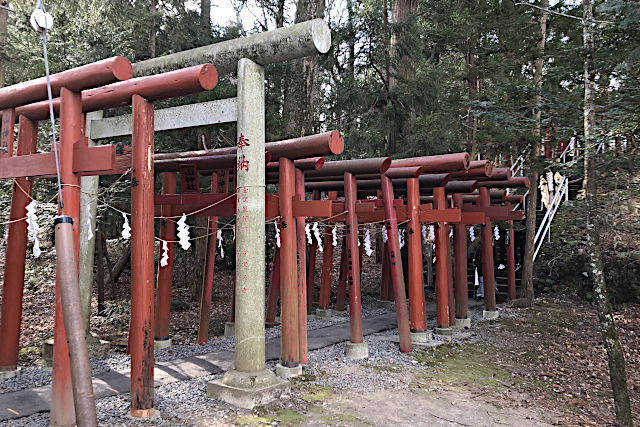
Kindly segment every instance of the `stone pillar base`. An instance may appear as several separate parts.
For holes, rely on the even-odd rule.
[[[160,340],[154,340],[154,350],[159,350],[167,348],[172,346],[172,340],[173,339],[169,338],[168,339]]]
[[[302,375],[302,365],[300,364],[294,367],[287,367],[282,365],[279,362],[276,366],[276,376],[283,379],[294,378]]]
[[[275,321],[273,322],[265,322],[265,328],[273,328],[279,326],[280,324],[280,323]]]
[[[483,310],[483,319],[488,320],[494,320],[499,318],[499,313],[496,309],[496,311],[491,311]]]
[[[361,359],[368,358],[368,345],[366,342],[360,343],[356,343],[346,342],[346,356],[350,358],[357,359]]]
[[[453,332],[452,328],[448,327],[435,327],[433,333],[437,335],[450,336],[454,333]]]
[[[333,310],[329,308],[325,309],[321,308],[317,308],[316,311],[316,316],[319,318],[324,318],[331,317],[333,314]]]
[[[227,372],[222,379],[207,383],[207,396],[211,398],[217,398],[237,407],[248,409],[252,409],[257,406],[267,404],[288,394],[290,390],[290,383],[275,376],[272,371],[265,370],[252,373],[246,373],[233,370]]]
[[[227,337],[235,336],[235,322],[227,322],[225,323],[224,336]]]
[[[10,369],[7,367],[0,367],[0,380],[3,380],[13,378],[17,376],[20,370],[20,368],[19,367],[15,369]]]
[[[410,332],[411,343],[414,344],[426,344],[434,340],[431,332],[430,331],[426,331],[424,332]]]
[[[456,318],[456,328],[461,329],[470,329],[471,325],[470,317],[469,319],[468,317],[463,319]]]

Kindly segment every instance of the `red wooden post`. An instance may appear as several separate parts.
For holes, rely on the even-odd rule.
[[[462,223],[456,223],[454,226],[454,270],[455,308],[456,326],[465,327],[470,327],[470,323],[468,317],[468,290],[467,267],[467,250],[466,225]],[[454,207],[462,209],[463,202],[461,193],[454,193],[453,196]]]
[[[508,286],[508,299],[512,301],[516,299],[516,292],[515,269],[515,248],[514,235],[513,220],[508,220],[509,228],[507,238],[508,239],[507,246],[507,264]],[[506,203],[507,208],[511,213],[512,209],[511,203]]]
[[[347,251],[346,234],[342,239],[342,247],[340,261],[340,271],[338,281],[338,285],[336,293],[336,311],[345,311],[346,307],[347,279]]]
[[[268,295],[267,308],[265,320],[267,324],[272,326],[275,325],[275,320],[277,309],[277,304],[279,299],[280,287],[280,248],[276,246],[274,253],[274,257],[272,270],[270,278],[270,282]]]
[[[168,264],[163,267],[158,262],[157,281],[157,296],[155,316],[155,341],[165,342],[170,343],[169,326],[170,328],[170,309],[171,293],[173,273],[174,248],[175,230],[175,223],[168,219],[162,219],[160,226],[160,239],[167,241],[168,253]],[[176,194],[176,173],[172,172],[166,172],[162,174],[162,194]],[[171,216],[171,205],[161,205],[161,215],[166,218]],[[163,251],[161,246],[160,251],[161,258]]]
[[[279,199],[281,220],[280,224],[281,232],[280,266],[281,320],[281,365],[286,368],[296,368],[299,364],[298,306],[296,248],[296,224],[293,217],[292,201],[295,191],[295,175],[293,161],[282,157],[279,161],[279,187],[280,195]]]
[[[154,184],[153,152],[154,146],[154,115],[153,104],[140,96],[134,95],[132,99],[133,121],[132,144],[132,215],[131,238],[132,251],[131,268],[132,272],[130,349],[131,347],[131,415],[135,417],[147,417],[152,415],[154,403],[154,344],[153,340],[154,296]]]
[[[486,216],[485,225],[481,227],[481,248],[482,260],[483,284],[485,308],[485,317],[492,318],[497,317],[495,293],[494,259],[493,252],[493,245],[492,226],[490,218]],[[483,207],[491,207],[489,187],[480,187],[479,194],[478,204]]]
[[[13,190],[10,214],[10,220],[6,250],[11,256],[5,258],[4,275],[3,300],[0,322],[0,378],[14,376],[17,372],[17,366],[22,309],[22,302],[27,243],[27,222],[21,219],[26,216],[26,207],[29,203],[32,190],[32,178],[16,178]],[[37,124],[20,115],[19,122],[17,156],[35,154],[37,141]],[[7,151],[6,158],[13,152],[13,115],[8,115],[5,110],[2,114],[3,121],[0,142],[0,147],[5,147]],[[5,121],[5,116],[9,116],[10,123]],[[3,157],[2,149],[0,149],[0,157]],[[5,134],[5,128],[10,132]]]
[[[438,223],[435,232],[436,260],[436,333],[445,333],[450,332],[449,325],[448,276],[446,258],[448,258],[446,240],[449,238],[447,228],[443,223]],[[446,201],[444,187],[437,187],[433,189],[434,205],[435,209],[446,209]]]
[[[74,229],[74,241],[76,253],[76,261],[78,261],[79,235],[80,202],[80,179],[73,171],[73,152],[74,144],[81,139],[83,130],[80,94],[62,88],[60,94],[60,140],[59,149],[60,177],[63,184],[62,193],[64,204],[64,213],[73,219]],[[64,325],[60,296],[59,284],[56,280],[56,307],[54,325],[54,343],[52,376],[51,425],[71,425],[75,423],[75,416],[71,378],[69,353]]]
[[[408,255],[409,277],[409,286],[410,318],[411,332],[418,333],[426,332],[426,319],[422,256],[421,237],[421,226],[419,216],[420,194],[418,178],[409,178],[407,181],[407,207],[410,220],[408,226]]]
[[[315,278],[316,258],[318,245],[317,241],[314,236],[312,240],[312,244],[309,246],[307,262],[307,314],[310,315],[312,311]],[[312,194],[312,200],[320,200],[320,191],[314,190]],[[323,250],[325,249],[323,246]]]
[[[446,259],[447,269],[447,280],[448,294],[449,316],[449,326],[455,326],[456,321],[455,318],[455,305],[454,288],[452,272],[451,249],[451,239],[450,235],[451,231],[451,227],[445,223],[446,237],[446,251],[447,255]]]
[[[390,301],[390,296],[391,284],[389,264],[389,255],[388,242],[383,242],[383,250],[382,267],[381,278],[380,301]]]
[[[210,216],[208,219],[208,234],[207,255],[205,281],[202,291],[199,318],[198,344],[207,343],[209,330],[211,305],[213,289],[213,284],[215,269],[215,261],[217,238],[218,220],[218,216]],[[212,173],[211,190],[212,193],[219,193],[219,178],[218,173]]]
[[[321,279],[319,301],[319,309],[326,310],[328,309],[330,302],[332,271],[334,250],[333,243],[332,228],[327,226],[324,231],[323,245],[324,249],[323,256]],[[337,191],[328,191],[328,200],[337,200]]]
[[[296,242],[297,264],[298,320],[298,328],[299,362],[303,364],[307,364],[307,286],[306,282],[307,278],[306,265],[306,251],[305,216],[298,216],[295,218],[296,224]],[[300,169],[295,169],[295,196],[297,200],[305,200],[304,175]]]
[[[368,357],[368,351],[366,343],[364,343],[362,329],[362,315],[360,281],[360,269],[358,239],[358,221],[355,209],[357,197],[357,186],[355,178],[352,174],[348,172],[344,174],[344,187],[346,216],[345,227],[345,240],[346,246],[342,248],[346,255],[346,273],[349,290],[350,338],[350,343],[347,344],[347,357]]]
[[[13,157],[14,137],[15,109],[11,109],[0,110],[0,118],[1,122],[0,129],[0,158]]]
[[[393,287],[396,312],[400,345],[401,352],[407,353],[412,351],[409,326],[404,279],[402,269],[402,264],[400,259],[399,236],[395,209],[393,205],[394,196],[392,182],[386,175],[382,175],[381,180],[384,204],[385,220],[385,225],[388,235],[388,246],[389,250],[390,270]]]

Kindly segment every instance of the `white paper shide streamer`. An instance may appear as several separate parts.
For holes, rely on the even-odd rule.
[[[399,230],[399,246],[401,250],[405,244],[405,237],[404,233],[405,231],[406,230],[403,229]]]
[[[373,251],[371,247],[371,242],[370,231],[366,229],[364,241],[364,246],[365,252],[367,256],[371,256],[373,253]]]
[[[162,240],[162,255],[160,261],[160,266],[163,267],[167,266],[169,257],[168,252],[168,242],[164,240]]]
[[[387,231],[385,226],[383,224],[382,229],[383,242],[385,242],[385,244],[388,240],[388,236]]]
[[[432,225],[430,225],[429,229],[429,233],[428,240],[432,242],[436,241],[435,240],[435,235],[434,226]]]
[[[38,235],[37,234],[39,230],[39,226],[37,222],[36,208],[37,204],[34,199],[26,208],[26,221],[28,225],[28,229],[30,236],[30,240],[34,242],[33,250],[33,254],[36,258],[40,256],[41,252],[39,245]]]
[[[496,241],[500,239],[500,235],[498,226],[495,226],[494,229],[494,237]]]
[[[92,231],[92,217],[89,204],[85,204],[86,209],[86,213],[87,223],[86,222],[87,228],[87,241],[90,241],[93,237],[94,235]]]
[[[311,227],[309,223],[305,224],[305,232],[307,239],[308,244],[310,245],[313,243],[311,233]]]
[[[501,270],[505,269],[506,268],[503,264],[499,264],[498,269]]]
[[[280,234],[280,229],[278,228],[277,221],[274,222],[275,234],[276,245],[279,249],[281,247]]]
[[[318,223],[314,222],[312,227],[311,230],[313,231],[315,239],[316,239],[317,245],[318,248],[321,253],[323,252],[323,248],[322,241],[319,228],[318,227]]]
[[[474,242],[476,238],[475,236],[475,232],[473,227],[470,227],[469,229],[469,233],[470,241],[473,242]]]
[[[220,251],[220,257],[223,258],[225,257],[224,253],[223,244],[222,230],[217,230],[217,235],[218,247]]]
[[[426,225],[422,225],[421,232],[423,240],[425,244],[428,243],[427,229]]]
[[[332,230],[332,245],[333,247],[337,247],[338,242],[337,239],[337,225],[334,225],[334,227]]]
[[[178,233],[179,243],[184,251],[190,249],[191,244],[189,240],[189,227],[186,223],[186,216],[184,213],[177,223],[178,227]]]
[[[125,239],[130,239],[131,237],[131,228],[129,224],[127,214],[123,212],[122,216],[124,220],[122,233],[122,237]]]

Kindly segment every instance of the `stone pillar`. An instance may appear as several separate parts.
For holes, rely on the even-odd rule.
[[[81,177],[80,214],[79,269],[79,282],[85,331],[87,331],[87,336],[90,337],[90,324],[92,285],[94,277],[93,272],[95,248],[97,207],[97,200],[99,184],[99,175]],[[103,117],[103,111],[89,112],[86,115],[85,135],[90,137],[92,120],[97,120]],[[88,147],[96,146],[96,143],[88,138]],[[87,205],[91,216],[90,225],[87,221]],[[91,239],[88,239],[89,227],[93,236]]]
[[[238,62],[237,72],[238,76],[237,165],[236,171],[237,189],[236,244],[235,365],[233,370],[227,372],[222,379],[207,384],[207,396],[219,398],[234,405],[245,408],[252,408],[278,398],[290,388],[289,382],[279,379],[265,367],[265,168],[265,88],[263,67],[246,58]]]

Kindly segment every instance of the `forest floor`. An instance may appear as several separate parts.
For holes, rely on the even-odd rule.
[[[419,425],[614,425],[613,401],[608,378],[607,357],[600,340],[597,320],[592,306],[576,297],[547,295],[537,299],[534,309],[514,309],[505,304],[499,307],[501,319],[483,323],[475,313],[471,337],[465,341],[454,340],[433,350],[401,354],[389,337],[398,331],[389,331],[368,336],[370,359],[351,360],[344,357],[344,343],[312,351],[303,376],[293,381],[291,398],[251,411],[239,411],[219,401],[205,397],[206,383],[221,376],[216,375],[156,387],[156,403],[162,417],[154,422],[135,423],[141,425],[374,425],[382,424]],[[39,385],[49,382],[45,369],[39,367],[42,341],[52,336],[54,283],[52,253],[46,251],[39,260],[29,260],[21,341],[20,363],[25,374],[32,375],[34,370],[40,372]],[[629,305],[615,309],[616,323],[625,352],[632,404],[639,425],[640,391],[640,305]],[[196,348],[198,305],[188,301],[189,289],[183,285],[181,265],[177,265],[175,278],[174,307],[171,326],[177,353],[165,350],[159,358],[181,357],[182,348]],[[98,317],[94,301],[93,331],[115,343],[105,361],[118,360],[118,366],[127,366],[123,344],[128,316],[128,270],[122,275],[118,300],[108,305],[110,312]],[[228,316],[232,273],[217,272],[211,335],[218,337]],[[97,400],[99,413],[103,425],[128,425],[133,423],[125,417],[130,398],[128,393]],[[374,307],[379,279],[379,269],[372,259],[366,259],[363,273],[363,298],[366,314],[374,315],[381,310]],[[48,413],[13,420],[7,425],[48,425]],[[8,381],[0,381],[0,393],[14,391],[16,386]],[[210,340],[213,346],[231,345],[225,337]],[[0,275],[5,254],[0,247]]]

